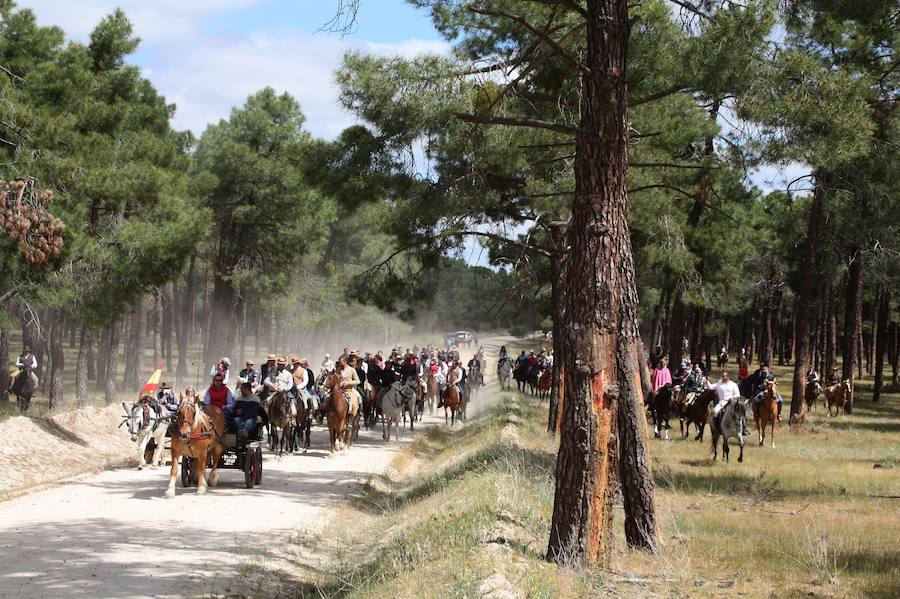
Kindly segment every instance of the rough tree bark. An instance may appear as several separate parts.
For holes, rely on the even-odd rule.
[[[160,363],[163,357],[162,332],[162,317],[163,311],[161,290],[157,289],[153,294],[152,322],[153,326],[153,357],[152,364],[155,366]]]
[[[875,356],[874,361],[875,375],[873,395],[873,401],[879,401],[884,379],[884,361],[888,338],[891,291],[887,286],[883,286],[878,299],[877,312],[877,334],[875,342]]]
[[[144,382],[139,380],[142,373],[142,368],[147,322],[147,315],[144,306],[144,296],[139,296],[136,300],[131,312],[128,333],[125,337],[125,361],[123,377],[123,388],[130,389],[137,387]]]
[[[88,357],[91,340],[91,334],[84,328],[82,328],[79,343],[79,348],[76,360],[76,404],[79,409],[87,406],[89,402],[88,383]]]
[[[553,316],[552,339],[553,352],[552,379],[548,420],[548,432],[555,436],[559,430],[564,387],[563,380],[564,372],[563,329],[562,325],[565,319],[565,300],[566,260],[568,249],[568,232],[566,223],[553,223],[550,227],[549,232],[554,255],[550,260],[551,274],[551,302],[555,311]]]
[[[105,401],[108,406],[117,403],[116,376],[118,357],[119,333],[119,328],[118,323],[112,322],[109,328],[109,335],[107,347],[105,349],[105,361],[106,371],[101,378],[104,380]]]
[[[860,336],[861,321],[861,308],[863,284],[863,254],[861,248],[857,247],[851,250],[845,306],[844,343],[842,361],[842,379],[851,379],[851,388],[855,388],[854,381],[854,367],[857,361],[857,354],[860,350],[858,341]],[[845,405],[845,413],[852,413],[852,401]]]
[[[58,314],[50,330],[50,350],[51,364],[50,373],[49,406],[50,410],[64,409],[66,407],[64,393],[64,375],[65,359],[64,352],[65,318],[63,314]]]
[[[577,193],[573,204],[566,296],[565,349],[565,398],[556,476],[555,498],[547,558],[559,562],[585,562],[592,565],[608,564],[611,548],[612,500],[618,466],[625,509],[626,540],[633,546],[654,548],[657,544],[653,484],[642,421],[643,415],[638,359],[637,299],[628,222],[628,206],[626,185],[628,133],[625,69],[629,27],[626,0],[587,0],[586,57],[588,72],[583,73],[580,122],[576,136],[575,180]]]
[[[814,175],[814,189],[808,224],[806,245],[801,272],[801,284],[797,305],[796,350],[790,411],[790,421],[802,420],[805,407],[804,398],[804,381],[809,362],[809,335],[811,306],[815,290],[815,270],[817,258],[819,236],[824,208],[824,201],[826,178],[824,171],[818,169]]]
[[[0,393],[4,398],[8,400],[7,389],[9,389],[11,383],[9,375],[9,367],[10,363],[9,352],[10,346],[8,332],[4,329],[0,329]]]

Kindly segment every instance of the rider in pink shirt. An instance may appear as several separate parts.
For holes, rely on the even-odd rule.
[[[672,379],[670,371],[666,366],[666,359],[661,359],[656,369],[653,371],[651,380],[653,393],[657,392],[667,384],[672,384]]]

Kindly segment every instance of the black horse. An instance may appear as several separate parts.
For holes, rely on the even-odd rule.
[[[22,358],[23,365],[20,369],[11,386],[9,391],[15,395],[17,399],[17,404],[22,414],[26,413],[30,406],[30,402],[38,386],[38,381],[37,376],[32,372],[31,355],[27,355]]]

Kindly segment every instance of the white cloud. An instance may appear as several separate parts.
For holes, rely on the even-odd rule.
[[[298,30],[252,31],[243,30],[237,33],[203,33],[204,21],[218,14],[262,3],[263,0],[86,0],[63,2],[57,0],[23,0],[20,6],[34,10],[40,23],[60,25],[71,39],[86,41],[90,32],[104,16],[121,6],[135,26],[135,33],[141,38],[140,61],[144,74],[177,110],[172,124],[178,129],[189,129],[199,136],[209,124],[228,117],[232,108],[242,105],[248,96],[266,86],[288,92],[298,100],[307,118],[306,127],[316,136],[332,138],[355,120],[340,106],[333,74],[345,51],[355,48],[383,55],[411,56],[423,52],[447,53],[450,46],[444,42],[412,39],[396,43],[368,43],[362,40],[325,34],[312,35]]]
[[[397,43],[368,43],[366,47],[372,53],[387,56],[396,56],[411,57],[422,53],[435,54],[448,54],[451,48],[450,44],[441,40],[431,40],[412,39]]]

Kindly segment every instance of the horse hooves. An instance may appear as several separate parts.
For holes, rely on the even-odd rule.
[[[163,497],[166,498],[174,498],[175,496],[175,490],[171,488],[170,488],[164,493]]]
[[[740,464],[743,460],[743,458],[741,457],[740,458],[739,456],[738,461]]]

